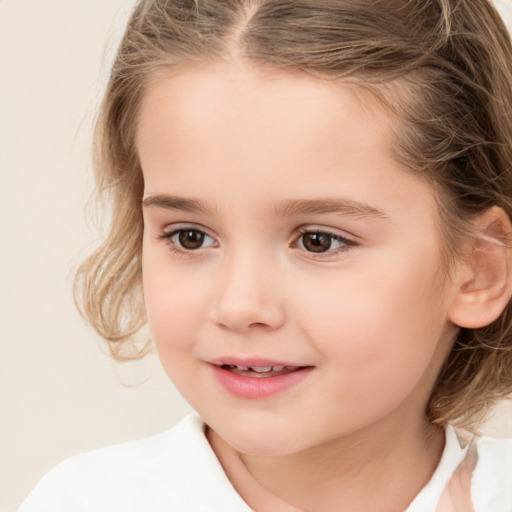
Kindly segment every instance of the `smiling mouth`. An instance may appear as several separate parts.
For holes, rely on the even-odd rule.
[[[231,364],[221,364],[220,368],[240,376],[245,377],[262,378],[275,377],[288,374],[306,368],[299,366],[258,366],[248,367]]]
[[[286,365],[285,361],[274,361],[262,359],[241,359],[228,357],[209,362],[214,376],[219,384],[233,396],[244,399],[257,400],[269,399],[273,396],[283,393],[307,379],[315,367],[311,366]]]

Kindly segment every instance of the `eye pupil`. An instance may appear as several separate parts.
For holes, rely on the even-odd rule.
[[[307,233],[303,235],[303,242],[305,249],[311,252],[321,253],[329,250],[332,244],[332,236],[328,234],[324,233]]]
[[[192,250],[200,248],[203,244],[205,235],[199,231],[195,230],[182,230],[179,234],[179,242],[181,246],[187,249]]]

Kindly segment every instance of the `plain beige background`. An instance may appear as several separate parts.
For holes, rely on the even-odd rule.
[[[190,410],[167,379],[154,356],[132,365],[116,365],[102,352],[99,340],[83,323],[74,309],[71,292],[72,270],[94,240],[94,231],[85,224],[85,207],[92,186],[89,150],[93,119],[115,46],[134,0],[0,0],[0,230],[1,234],[0,271],[0,486],[0,512],[13,512],[42,475],[66,456],[112,443],[150,435],[168,428]],[[512,407],[505,403],[487,430],[492,433],[512,436]],[[512,0],[501,0],[498,5],[512,27]]]

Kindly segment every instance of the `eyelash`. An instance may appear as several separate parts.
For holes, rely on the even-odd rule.
[[[301,228],[297,236],[294,241],[292,246],[300,249],[317,258],[327,258],[332,257],[342,252],[345,252],[358,245],[355,241],[340,235],[336,234],[324,229],[306,228]],[[213,239],[210,235],[203,230],[195,227],[187,226],[178,226],[168,232],[163,232],[158,238],[164,240],[172,252],[181,255],[189,255],[205,247],[199,247],[195,249],[188,249],[181,246],[179,242],[173,241],[173,237],[182,233],[191,232]],[[335,241],[343,245],[333,250],[328,250],[321,252],[309,251],[304,247],[303,238],[306,235],[326,235],[329,239],[331,244]],[[302,249],[299,245],[303,245]]]

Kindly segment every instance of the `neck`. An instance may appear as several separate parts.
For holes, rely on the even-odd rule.
[[[440,459],[444,443],[444,433],[423,420],[414,424],[408,423],[407,427],[395,428],[379,424],[370,425],[362,431],[336,439],[294,454],[271,457],[262,457],[238,453],[213,432],[209,434],[211,444],[232,483],[251,508],[260,512],[287,512],[292,511],[323,512],[403,512],[429,480]]]

